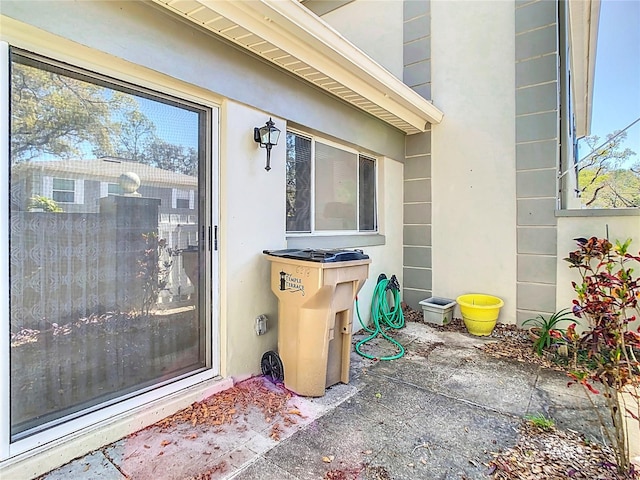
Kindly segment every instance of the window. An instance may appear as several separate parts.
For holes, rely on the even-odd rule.
[[[75,180],[62,179],[58,178],[53,178],[53,185],[52,196],[54,201],[61,203],[75,203]]]
[[[376,164],[374,159],[360,155],[359,158],[359,223],[361,231],[373,231],[377,230],[376,217]]]
[[[120,185],[117,183],[100,182],[100,198],[111,196],[119,196],[124,193]]]
[[[288,233],[373,232],[377,230],[376,200],[376,160],[348,148],[317,139],[287,131],[286,198],[286,227]]]
[[[9,275],[10,319],[1,318],[2,327],[11,334],[10,347],[0,362],[10,365],[9,400],[0,398],[2,405],[10,404],[10,442],[18,442],[86,414],[185,379],[212,378],[210,306],[201,291],[212,291],[207,279],[208,253],[198,241],[211,223],[205,205],[210,205],[212,108],[12,49],[10,53],[10,150]],[[36,195],[63,204],[64,208],[36,212],[27,207]],[[139,192],[123,195],[116,178],[130,179],[141,187]],[[173,193],[173,208],[189,208],[188,222],[174,220],[169,196]]]
[[[107,186],[107,195],[110,196],[115,196],[122,195],[123,193],[121,186],[119,184],[109,183]]]
[[[172,208],[187,209],[194,209],[194,200],[195,198],[194,191],[188,191],[176,189],[172,189]]]
[[[311,211],[310,207],[311,189],[311,139],[287,132],[286,189],[286,232],[311,232]]]
[[[59,177],[54,177],[46,175],[42,177],[42,184],[41,195],[54,201],[59,204],[84,204],[84,182],[81,180],[77,180]]]

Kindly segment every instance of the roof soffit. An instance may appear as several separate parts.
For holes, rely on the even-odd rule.
[[[317,16],[294,0],[264,0],[244,1],[222,0],[151,0],[155,3],[230,41],[355,106],[409,134],[425,131],[430,124],[438,124],[442,119],[443,113],[348,41]]]

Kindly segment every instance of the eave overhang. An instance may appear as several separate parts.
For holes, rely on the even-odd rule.
[[[600,0],[569,0],[569,21],[571,48],[572,85],[574,93],[574,109],[576,120],[576,136],[580,138],[590,134],[592,111],[597,41],[600,12]]]
[[[295,0],[151,0],[156,3],[205,29],[234,43],[254,54],[370,114],[408,134],[418,133],[427,130],[430,124],[439,124],[444,115],[438,108],[415,92],[342,36],[319,17]]]

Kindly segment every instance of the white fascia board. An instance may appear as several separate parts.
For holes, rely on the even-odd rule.
[[[590,134],[593,98],[597,42],[600,12],[600,0],[569,0],[569,22],[571,45],[572,85],[574,92],[574,104],[576,119],[576,136],[580,138]]]
[[[310,38],[315,42],[314,46],[327,57],[351,72],[368,85],[375,86],[382,92],[384,96],[400,104],[404,107],[425,118],[430,123],[439,124],[443,117],[443,113],[431,103],[418,94],[336,31],[330,26],[297,1],[267,0],[261,2],[267,4],[294,25],[308,36],[303,39],[311,44]]]
[[[397,116],[419,131],[426,131],[430,124],[439,124],[444,115],[438,108],[415,92],[342,36],[325,22],[295,0],[265,0],[247,1],[225,0],[190,0],[194,4],[198,4],[215,12],[265,40],[389,112]],[[163,0],[153,0],[164,6],[168,6]],[[170,9],[172,2],[167,2]]]

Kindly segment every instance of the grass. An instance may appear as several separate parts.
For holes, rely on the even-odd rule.
[[[540,413],[525,415],[525,420],[534,426],[544,431],[549,431],[555,429],[555,422],[553,419],[545,417],[544,415]]]
[[[568,356],[564,356],[555,354],[552,361],[559,366],[572,370],[579,368],[584,370],[591,371],[596,370],[598,366],[597,362],[590,356],[588,350],[584,349],[579,349],[577,352],[572,350],[570,346]]]

